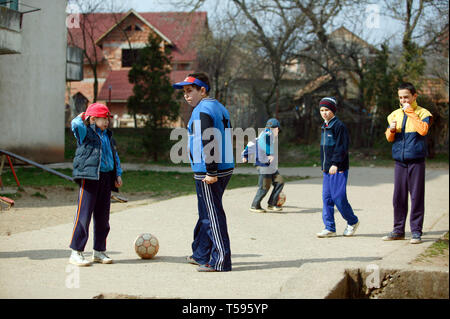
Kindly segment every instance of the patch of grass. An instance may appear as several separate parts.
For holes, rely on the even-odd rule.
[[[444,237],[439,239],[428,248],[424,253],[425,257],[430,257],[442,255],[445,251],[449,249],[449,234],[448,231]]]
[[[4,194],[0,193],[0,196],[6,197],[11,199],[14,200],[20,199],[23,196],[18,192],[14,193],[12,193]]]
[[[35,192],[35,193],[31,195],[31,196],[44,199],[47,199],[47,196],[46,195],[39,192]]]
[[[33,168],[15,167],[15,171],[21,186],[25,187],[28,186],[38,187],[45,186],[67,186],[69,187],[75,185],[71,182],[63,179],[55,175],[49,173],[37,168]],[[3,172],[2,176],[2,180],[5,186],[10,186],[15,187],[16,183],[12,173],[9,169]],[[73,170],[69,169],[58,169],[58,171],[66,175],[71,176]]]
[[[430,258],[441,256],[445,254],[449,249],[449,232],[447,232],[444,236],[436,241],[421,254],[416,258],[416,260],[421,261],[425,259]]]
[[[149,163],[170,166],[190,166],[185,163],[176,164],[171,162],[168,153],[160,155],[158,162],[153,162],[152,157],[148,155],[143,145],[143,129],[125,128],[116,128],[112,129],[117,146],[121,162],[126,163],[130,162],[137,163]],[[280,158],[279,165],[282,167],[291,167],[298,166],[302,167],[311,166],[320,166],[320,151],[319,142],[311,144],[301,144],[283,141],[279,145],[279,149]],[[355,149],[351,148],[349,152],[350,158],[350,166],[370,167],[371,165],[376,166],[384,166],[393,167],[394,161],[391,157],[391,144],[386,142],[382,137],[373,147]],[[76,140],[71,130],[66,128],[65,135],[65,160],[70,161],[73,159],[76,148]],[[449,161],[449,156],[447,148],[437,148],[434,158],[428,158],[427,161],[434,166],[448,165]],[[235,154],[243,152],[241,150],[235,150]]]
[[[171,196],[169,197],[191,194],[195,194],[195,185],[192,173],[165,172],[147,171],[125,171],[122,177],[123,183],[121,190],[122,193],[133,193],[146,192],[151,193],[155,196]],[[72,189],[77,187],[75,184],[36,168],[17,168],[16,173],[20,182],[24,187],[29,186],[37,187],[50,186],[62,186]],[[227,188],[228,189],[251,186],[257,186],[259,176],[255,175],[234,174],[231,179]],[[5,186],[15,186],[15,181],[12,174],[8,169],[2,176]],[[285,181],[293,181],[307,178],[309,177],[284,177]],[[58,169],[57,171],[70,176],[72,171],[69,169]],[[34,193],[32,196],[43,198],[45,195]]]
[[[146,171],[129,171],[124,173],[123,178],[123,187],[121,188],[121,192],[150,192],[158,196],[177,196],[191,194],[195,194],[195,185],[192,173],[164,172]],[[230,180],[227,189],[231,189],[243,187],[254,186],[256,187],[258,183],[258,175],[234,174]],[[298,180],[308,178],[306,177],[283,177],[287,181]]]

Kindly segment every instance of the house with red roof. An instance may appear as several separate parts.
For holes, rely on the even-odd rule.
[[[160,38],[162,48],[168,46],[171,50],[171,64],[172,70],[170,77],[172,82],[177,82],[182,80],[197,68],[197,54],[198,40],[202,34],[208,30],[207,12],[137,12],[132,9],[125,13],[93,13],[82,15],[80,19],[80,28],[73,28],[68,30],[68,45],[79,47],[86,51],[83,68],[84,80],[77,82],[68,82],[66,97],[66,103],[73,103],[72,108],[77,112],[83,111],[88,104],[93,102],[95,94],[94,90],[95,78],[97,78],[97,101],[108,105],[112,113],[116,114],[114,126],[134,126],[134,122],[128,113],[127,106],[127,98],[133,94],[133,85],[128,82],[128,73],[132,66],[131,57],[146,45],[150,33],[154,34]],[[172,126],[185,126],[183,122],[188,119],[191,110],[186,103],[181,101],[180,120]]]

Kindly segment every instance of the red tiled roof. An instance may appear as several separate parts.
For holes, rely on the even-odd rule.
[[[195,36],[203,29],[207,28],[207,12],[202,12],[139,12],[138,14],[154,27],[174,44],[172,51],[172,57],[173,61],[190,61],[196,59],[196,53],[193,46],[195,43]],[[85,31],[86,39],[94,38],[94,41],[90,40],[86,41],[86,49],[90,57],[95,57],[94,52],[96,53],[97,59],[100,62],[103,58],[102,50],[96,45],[94,49],[93,43],[118,22],[122,17],[129,13],[93,13],[80,16],[80,28],[69,28],[68,43],[84,48],[83,39],[83,28]]]
[[[128,78],[129,68],[124,70],[110,71],[110,72],[100,91],[98,95],[98,100],[102,100],[109,101],[109,86],[111,86],[111,101],[123,100],[127,100],[129,96],[133,95],[133,84],[129,83]]]
[[[140,15],[174,43],[174,47],[172,50],[172,57],[174,61],[190,61],[196,59],[195,40],[195,36],[207,28],[207,12],[195,12],[191,13],[181,12],[161,12],[157,13],[153,12],[140,13]]]
[[[111,86],[111,101],[126,101],[129,96],[133,95],[133,84],[129,83],[128,78],[129,69],[124,69],[126,70],[111,71],[108,76],[106,80],[102,86],[97,98],[99,100],[109,101],[109,86]],[[179,82],[185,79],[188,74],[194,72],[192,69],[187,71],[172,71],[170,74],[170,79],[171,83]]]

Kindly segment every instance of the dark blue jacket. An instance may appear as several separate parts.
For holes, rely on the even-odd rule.
[[[408,117],[400,107],[389,115],[387,119],[389,124],[396,119],[397,125],[395,136],[392,147],[392,158],[398,162],[419,161],[423,161],[427,155],[427,150],[426,137],[419,134],[414,126],[413,120],[415,119]],[[415,101],[412,105],[414,112],[417,116],[417,120],[428,123],[430,126],[432,115],[428,110],[419,106]]]
[[[86,135],[82,143],[77,142],[77,147],[73,163],[73,177],[76,182],[80,183],[82,179],[99,180],[100,176],[101,156],[102,156],[101,137],[94,131],[95,125],[87,126]],[[113,156],[114,164],[114,168],[111,174],[111,178],[113,179],[112,186],[112,190],[118,192],[118,190],[114,185],[114,181],[117,175],[117,168],[116,155],[117,157],[116,143],[112,137],[112,133],[109,129],[105,131],[109,138],[111,149],[115,153]]]
[[[331,166],[334,165],[338,167],[338,171],[344,171],[349,169],[349,158],[348,154],[349,144],[349,134],[345,125],[335,116],[328,124],[324,123],[321,128],[322,129],[320,146],[321,152],[321,167],[322,171],[328,172]]]

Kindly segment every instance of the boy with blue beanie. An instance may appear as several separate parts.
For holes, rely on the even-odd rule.
[[[348,201],[346,191],[346,187],[348,178],[349,162],[348,150],[349,144],[349,134],[346,127],[335,115],[337,108],[337,100],[333,97],[325,97],[319,103],[321,117],[325,120],[322,128],[320,147],[321,153],[321,168],[323,172],[323,189],[322,193],[323,205],[323,221],[326,228],[316,235],[320,238],[331,237],[336,236],[336,229],[334,217],[334,208],[335,204],[343,218],[347,221],[347,226],[343,234],[345,236],[353,236],[356,230],[359,225],[359,221]]]

